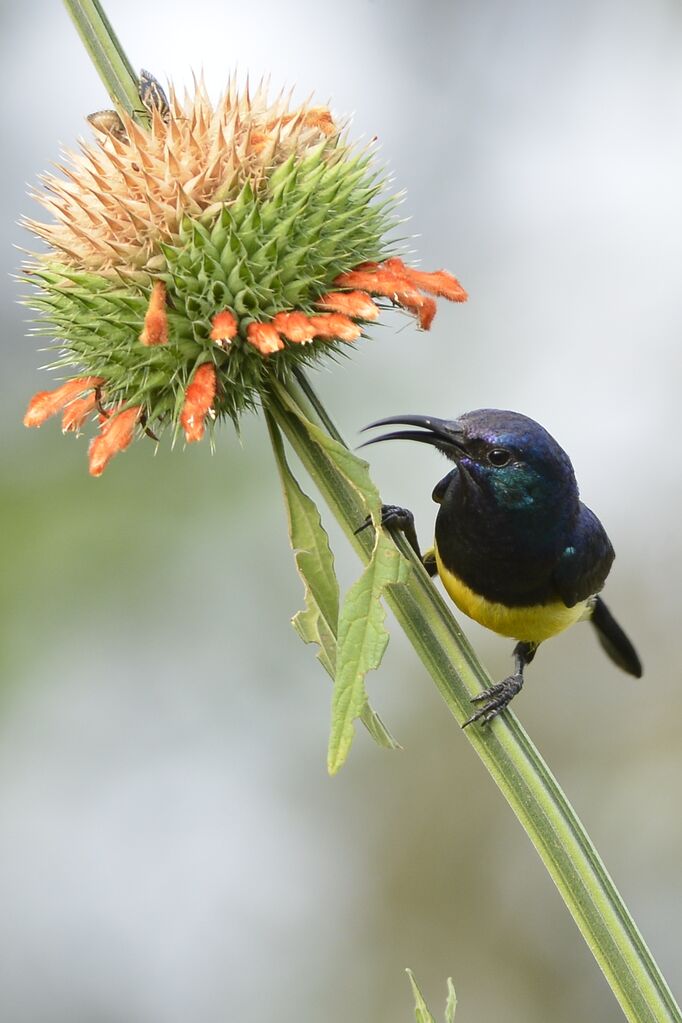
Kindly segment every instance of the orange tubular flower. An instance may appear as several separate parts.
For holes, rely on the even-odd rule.
[[[316,334],[315,330],[308,316],[301,312],[282,312],[275,315],[272,321],[273,327],[290,342],[303,344],[311,342]]]
[[[238,328],[237,320],[231,310],[225,309],[216,314],[212,320],[212,328],[210,335],[211,340],[217,343],[222,343],[229,344],[237,334]]]
[[[217,382],[215,368],[213,363],[205,363],[198,367],[185,393],[185,399],[180,418],[180,422],[184,431],[187,443],[193,443],[199,441],[203,438],[205,430],[205,419],[214,402]]]
[[[366,292],[357,290],[348,292],[330,292],[320,298],[316,305],[320,307],[352,317],[372,321],[377,320],[379,313],[378,308]]]
[[[340,286],[356,287],[376,295],[381,295],[417,314],[420,328],[429,329],[436,311],[436,306],[434,300],[426,297],[407,281],[406,276],[399,276],[395,271],[387,269],[383,264],[366,264],[360,268],[341,275],[334,282]]]
[[[303,119],[303,123],[308,127],[316,128],[326,136],[330,136],[337,130],[332,117],[331,113],[328,108],[322,107],[312,108],[306,112]]]
[[[142,406],[135,406],[113,414],[105,420],[101,427],[99,435],[90,442],[89,449],[89,471],[91,475],[97,477],[101,475],[112,457],[117,453],[125,450],[130,444],[133,438],[136,424],[142,412]]]
[[[280,337],[278,332],[272,323],[264,323],[252,322],[247,328],[247,340],[252,345],[263,355],[269,355],[284,348],[284,344]]]
[[[88,417],[95,409],[97,405],[97,395],[95,389],[88,394],[72,401],[65,408],[62,419],[62,432],[78,432],[84,424]]]
[[[435,295],[456,302],[463,302],[467,300],[468,294],[457,279],[451,274],[444,270],[429,272],[420,271],[406,266],[400,258],[392,258],[385,261],[384,266],[388,269],[403,277],[414,286]]]
[[[457,302],[466,300],[467,294],[455,278],[444,270],[431,273],[418,271],[408,267],[399,258],[392,258],[383,263],[366,263],[351,271],[336,278],[335,284],[342,287],[355,287],[372,294],[386,297],[416,314],[421,328],[427,331],[430,327],[436,312],[436,301],[421,294],[419,288]]]
[[[166,291],[164,283],[157,280],[152,287],[148,308],[144,320],[144,326],[139,339],[144,346],[156,346],[168,343],[168,321],[166,309]]]
[[[89,376],[77,378],[68,381],[54,390],[37,392],[31,399],[26,413],[23,420],[24,425],[28,427],[40,427],[47,419],[61,411],[84,392],[98,387],[103,381],[101,377]]]
[[[319,130],[324,136],[330,136],[338,130],[334,123],[332,115],[329,109],[325,107],[315,107],[295,113],[291,113],[272,121],[266,126],[268,133],[272,133],[277,127],[282,128],[298,119],[302,126]]]
[[[316,336],[329,339],[336,339],[351,342],[357,340],[361,335],[361,327],[347,316],[339,313],[324,313],[308,317]]]
[[[395,292],[395,300],[406,309],[415,313],[420,327],[424,330],[429,330],[436,313],[436,300],[423,295],[415,288],[403,282]]]

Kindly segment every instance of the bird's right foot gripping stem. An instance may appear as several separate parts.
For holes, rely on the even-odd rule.
[[[482,705],[462,725],[464,729],[478,720],[485,726],[504,710],[521,689],[524,682],[524,669],[532,660],[539,644],[530,642],[519,642],[514,649],[515,672],[502,681],[489,687],[472,698],[471,703]],[[422,556],[416,532],[413,513],[402,506],[383,504],[382,509],[382,526],[390,531],[401,531],[431,577],[437,574],[437,566],[433,547]],[[355,532],[359,533],[372,525],[372,520],[370,515]]]

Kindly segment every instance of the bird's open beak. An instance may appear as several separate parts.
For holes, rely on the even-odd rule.
[[[362,432],[381,426],[397,425],[422,428],[418,430],[412,429],[392,432],[367,440],[361,447],[388,440],[400,439],[421,442],[435,447],[454,460],[466,453],[464,445],[465,437],[464,431],[459,421],[448,421],[431,417],[416,415],[406,415],[386,418],[376,421],[365,427]]]

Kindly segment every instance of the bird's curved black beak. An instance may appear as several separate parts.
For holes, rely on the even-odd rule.
[[[425,443],[435,447],[454,460],[467,452],[464,446],[465,436],[462,424],[458,420],[449,421],[427,416],[413,415],[406,415],[380,419],[363,428],[362,432],[382,426],[396,425],[421,428],[418,430],[414,429],[395,431],[365,441],[360,447],[366,446],[388,440],[402,439]]]

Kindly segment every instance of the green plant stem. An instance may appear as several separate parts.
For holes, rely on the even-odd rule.
[[[65,5],[98,72],[104,85],[113,101],[117,106],[144,123],[149,121],[145,111],[141,110],[137,77],[106,16],[98,0],[64,0]]]
[[[682,1016],[668,987],[590,839],[555,778],[513,713],[508,711],[488,728],[468,728],[465,734],[514,811],[537,850],[629,1020],[633,1023],[680,1023]],[[400,534],[393,535],[397,546],[414,567],[407,585],[396,587],[388,601],[400,624],[433,679],[453,716],[461,725],[471,713],[470,697],[492,682],[411,548]],[[315,414],[321,407],[308,382],[304,388],[294,380],[286,387],[276,386],[269,409],[359,555],[367,562],[372,546],[366,531],[358,536],[353,532],[366,515],[360,499],[326,453],[311,440],[302,418],[313,414],[321,426],[328,417]]]
[[[574,810],[513,713],[508,711],[487,729],[471,728],[464,733],[512,807],[535,846],[631,1023],[682,1023],[682,1016],[668,987]],[[394,541],[413,569],[406,584],[396,587],[388,600],[399,622],[432,677],[452,714],[461,725],[470,712],[470,696],[492,682],[405,539],[398,533]],[[366,513],[359,494],[350,486],[331,457],[311,439],[305,425],[306,416],[317,420],[337,441],[340,437],[306,379],[303,383],[274,384],[269,409],[360,556],[367,562],[372,546],[367,530],[357,536],[354,532]],[[138,102],[136,78],[97,0],[64,0],[67,7],[113,100],[132,114]]]

